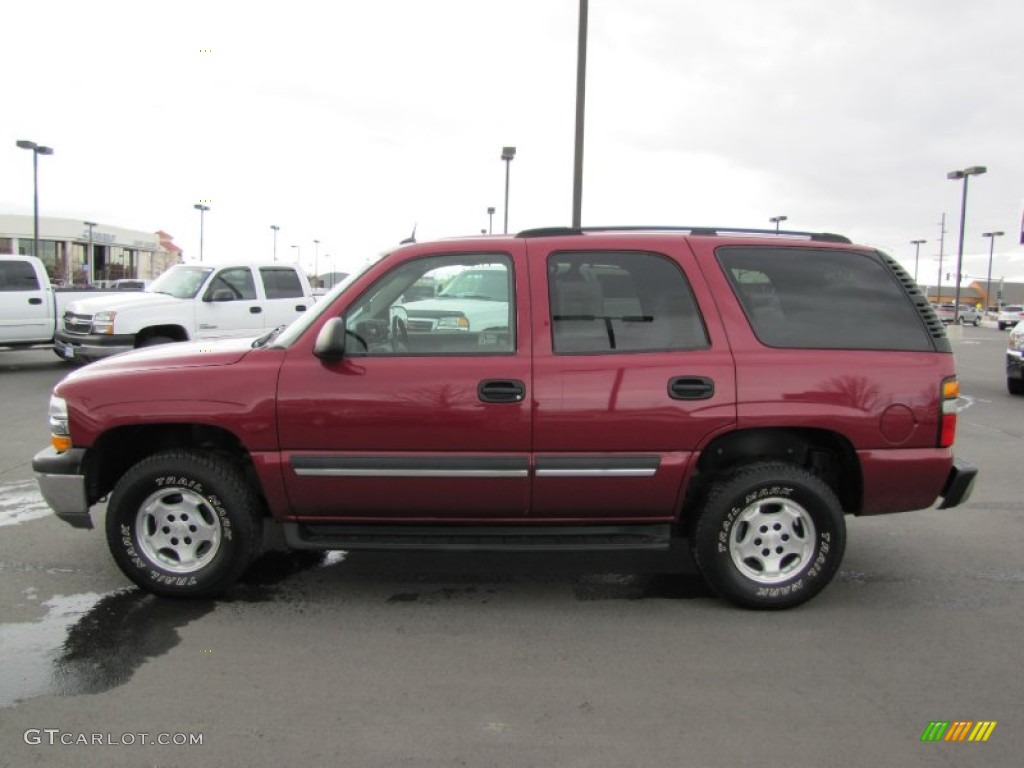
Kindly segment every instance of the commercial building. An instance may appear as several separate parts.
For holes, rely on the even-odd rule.
[[[13,215],[0,215],[0,252],[22,255],[37,255],[44,263],[52,281],[59,285],[88,285],[96,282],[126,278],[153,279],[172,265],[182,261],[182,251],[174,244],[170,235],[164,232],[143,232],[96,222],[91,227],[81,220],[46,217],[39,218],[39,254],[33,254],[34,226],[33,216]]]

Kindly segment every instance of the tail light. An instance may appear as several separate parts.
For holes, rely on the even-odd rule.
[[[950,377],[943,380],[941,391],[941,419],[939,439],[939,447],[951,447],[955,439],[960,391],[959,383],[956,377]]]

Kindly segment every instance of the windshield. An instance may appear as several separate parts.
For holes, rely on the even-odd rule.
[[[506,271],[494,269],[492,270],[478,269],[465,271],[459,274],[438,294],[438,298],[473,298],[497,301],[508,301],[508,280]]]
[[[147,288],[145,292],[166,294],[181,299],[190,299],[195,297],[211,272],[213,267],[175,265],[161,275]]]
[[[287,347],[300,337],[305,330],[317,320],[352,283],[372,266],[376,262],[367,262],[332,288],[328,293],[321,297],[307,310],[284,329],[273,341],[272,347]]]

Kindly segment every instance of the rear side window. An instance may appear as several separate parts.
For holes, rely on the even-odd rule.
[[[0,291],[28,291],[39,290],[40,286],[35,272],[29,263],[21,261],[2,261],[0,265]]]
[[[685,276],[677,264],[665,256],[644,252],[558,252],[549,256],[548,267],[553,351],[557,354],[588,354],[698,349],[708,347],[708,339],[700,314]]]
[[[294,298],[303,297],[302,286],[298,274],[292,269],[276,268],[271,267],[267,268],[260,268],[260,273],[268,299]]]
[[[734,246],[717,249],[717,255],[759,340],[768,346],[790,348],[824,348],[929,351],[935,349],[921,319],[903,288],[885,266],[870,253],[816,248]]]

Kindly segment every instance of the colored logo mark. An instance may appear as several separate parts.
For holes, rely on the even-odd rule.
[[[920,738],[922,742],[952,741],[961,742],[965,741],[978,742],[987,742],[997,724],[997,721],[931,721]]]

